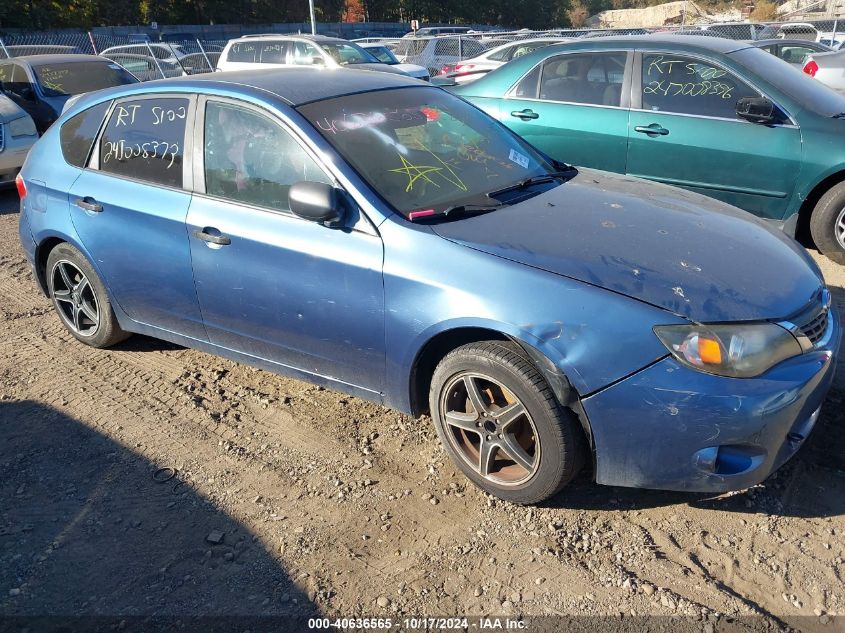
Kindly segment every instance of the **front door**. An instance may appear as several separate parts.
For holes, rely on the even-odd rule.
[[[288,189],[298,181],[333,182],[316,160],[282,124],[266,112],[237,102],[210,100],[204,106],[204,120],[198,124],[197,142],[202,144],[204,163],[202,175],[190,208],[187,218],[197,293],[210,340],[218,345],[375,392],[382,390],[384,366],[383,245],[375,230],[358,230],[352,220],[344,227],[332,228],[298,218],[288,210]]]
[[[782,125],[760,125],[736,117],[736,101],[743,97],[761,96],[759,92],[733,73],[712,61],[696,57],[663,53],[642,53],[641,67],[635,78],[635,95],[630,117],[627,174],[683,187],[722,200],[763,217],[780,219],[788,212],[787,205],[796,184],[801,162],[800,130],[785,118]]]
[[[627,52],[592,52],[564,54],[549,58],[537,66],[518,83],[501,103],[499,117],[509,127],[529,142],[555,159],[578,166],[589,167],[624,173],[627,147],[628,107],[623,98],[623,87],[626,83]]]
[[[198,339],[205,339],[205,333],[193,285],[190,253],[185,221],[191,198],[189,189],[190,166],[182,159],[191,153],[185,129],[191,124],[193,97],[159,95],[121,100],[116,103],[93,154],[90,167],[83,170],[68,193],[73,224],[84,246],[97,257],[95,263],[109,289],[111,297],[133,320]]]

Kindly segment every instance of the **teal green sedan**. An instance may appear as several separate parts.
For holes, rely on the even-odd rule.
[[[542,48],[453,91],[488,112],[551,157],[580,166],[596,168],[680,186],[727,202],[778,225],[791,236],[808,230],[818,248],[833,261],[845,263],[845,97],[823,86],[787,63],[747,43],[725,39],[654,34],[590,39]]]

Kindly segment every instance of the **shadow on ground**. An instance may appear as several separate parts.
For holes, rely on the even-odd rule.
[[[93,616],[122,616],[131,624],[140,621],[130,616],[184,616],[182,622],[195,623],[190,616],[313,616],[317,609],[295,586],[276,558],[237,520],[217,508],[193,489],[192,482],[168,471],[156,471],[160,466],[58,411],[30,401],[0,403],[0,630],[17,623],[12,629],[43,630],[20,616],[63,615],[58,624],[72,616],[85,616],[82,626]],[[286,630],[282,620],[272,617],[264,621],[274,630]],[[207,540],[215,531],[223,535],[219,545]],[[199,629],[214,630],[214,621],[205,619]],[[263,626],[243,625],[239,629],[262,630]]]

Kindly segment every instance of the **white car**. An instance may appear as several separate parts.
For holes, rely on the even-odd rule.
[[[0,91],[0,187],[12,183],[24,162],[29,150],[38,139],[37,130],[32,118],[12,100]]]
[[[370,53],[356,44],[346,40],[318,35],[298,35],[265,35],[247,36],[231,40],[225,46],[217,63],[217,71],[224,71],[265,68],[281,68],[293,66],[321,66],[329,68],[353,67],[357,69],[369,70],[399,74],[406,74],[392,66],[381,62]]]
[[[381,62],[389,65],[412,77],[427,81],[431,78],[428,69],[422,66],[406,63],[400,63],[392,52],[384,43],[363,43],[359,45],[370,53]]]
[[[152,52],[152,56],[159,60],[175,63],[187,54],[178,44],[162,43],[136,43],[125,45],[113,46],[100,51],[100,55],[110,58],[114,55],[123,54],[147,56],[149,57]]]
[[[445,75],[459,84],[469,83],[502,66],[510,61],[535,50],[553,44],[565,43],[572,38],[559,38],[548,37],[513,41],[503,44],[491,49],[476,57],[457,62],[452,70]]]

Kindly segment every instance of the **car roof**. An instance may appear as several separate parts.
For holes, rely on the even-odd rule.
[[[596,38],[577,39],[566,44],[569,48],[584,45],[599,48],[608,47],[622,43],[627,47],[633,46],[638,48],[652,46],[705,50],[726,54],[752,46],[748,42],[717,37],[706,37],[687,35],[675,35],[671,33],[652,33],[644,35],[621,35]],[[550,46],[558,46],[554,44]]]
[[[45,54],[43,55],[37,55],[14,57],[11,60],[23,62],[28,64],[33,67],[55,64],[76,62],[95,61],[106,63],[110,61],[106,58],[95,55],[83,54]]]
[[[245,36],[231,40],[231,42],[252,41],[291,39],[303,39],[313,41],[318,43],[325,42],[337,42],[350,43],[349,41],[341,38],[328,36],[317,34],[305,34],[285,33],[283,34],[265,34],[249,36]]]
[[[772,39],[756,40],[750,43],[752,46],[760,46],[777,44],[796,45],[802,45],[819,46],[823,48],[830,48],[822,44],[810,40],[792,39],[770,38]]]
[[[430,85],[405,75],[343,68],[325,68],[291,67],[283,70],[275,69],[259,69],[206,73],[144,82],[113,89],[125,96],[138,93],[155,92],[161,88],[180,88],[202,92],[206,87],[230,92],[236,86],[252,93],[271,93],[293,106],[351,94],[403,87],[425,87]],[[329,81],[325,73],[333,73]]]

